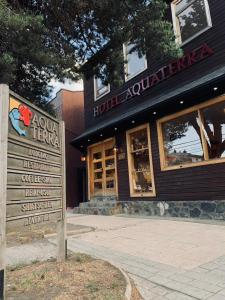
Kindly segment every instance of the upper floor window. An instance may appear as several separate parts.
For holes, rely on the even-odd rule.
[[[147,68],[147,65],[146,56],[144,56],[140,57],[137,51],[133,51],[131,54],[130,52],[134,44],[130,43],[131,44],[127,43],[129,44],[124,44],[124,57],[126,61],[125,68],[125,79],[126,81],[132,78]]]
[[[102,80],[102,79],[95,77],[94,78],[94,83],[95,97],[95,101],[102,97],[103,96],[109,93],[110,91],[110,85],[105,85],[103,81]]]
[[[212,26],[209,7],[208,0],[177,0],[172,2],[172,11],[175,34],[179,42],[183,44],[189,41],[205,31]]]

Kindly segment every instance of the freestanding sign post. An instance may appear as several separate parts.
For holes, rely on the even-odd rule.
[[[1,224],[0,233],[0,277],[1,289],[0,299],[4,299],[4,277],[5,259],[4,255],[5,249],[5,231],[18,231],[28,228],[32,230],[33,226],[38,226],[46,223],[53,222],[57,222],[57,239],[58,243],[57,258],[58,261],[64,261],[66,252],[65,245],[65,212],[66,202],[65,179],[65,136],[64,123],[59,121],[9,90],[7,85],[0,85],[0,164],[0,220]]]
[[[6,239],[5,235],[6,227],[6,195],[7,173],[7,151],[8,129],[8,116],[9,94],[9,90],[7,85],[0,85],[0,300],[4,299],[5,275],[5,259]]]

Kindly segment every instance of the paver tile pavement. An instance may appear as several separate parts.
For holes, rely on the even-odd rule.
[[[76,215],[68,217],[68,222],[73,224],[91,226],[96,228],[96,231],[83,234],[78,237],[71,237],[68,241],[68,246],[71,251],[84,252],[97,257],[111,261],[118,265],[128,272],[138,287],[144,299],[148,300],[171,299],[185,300],[196,299],[225,299],[225,223],[217,224],[188,222],[158,219],[140,218],[130,218],[114,216],[95,216]]]

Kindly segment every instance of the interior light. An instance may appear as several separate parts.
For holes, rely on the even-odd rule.
[[[135,122],[133,119],[132,121],[131,121],[133,125]]]
[[[117,152],[118,150],[118,148],[115,144],[113,147],[114,152]]]
[[[215,87],[213,88],[215,92],[216,91],[218,90],[218,87]]]
[[[180,104],[183,104],[184,102],[185,101],[180,101]]]
[[[156,115],[156,112],[153,112],[154,115]]]

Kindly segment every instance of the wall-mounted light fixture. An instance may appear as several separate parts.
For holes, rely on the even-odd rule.
[[[84,154],[82,154],[80,159],[81,159],[82,162],[85,162],[86,160],[86,155]]]

